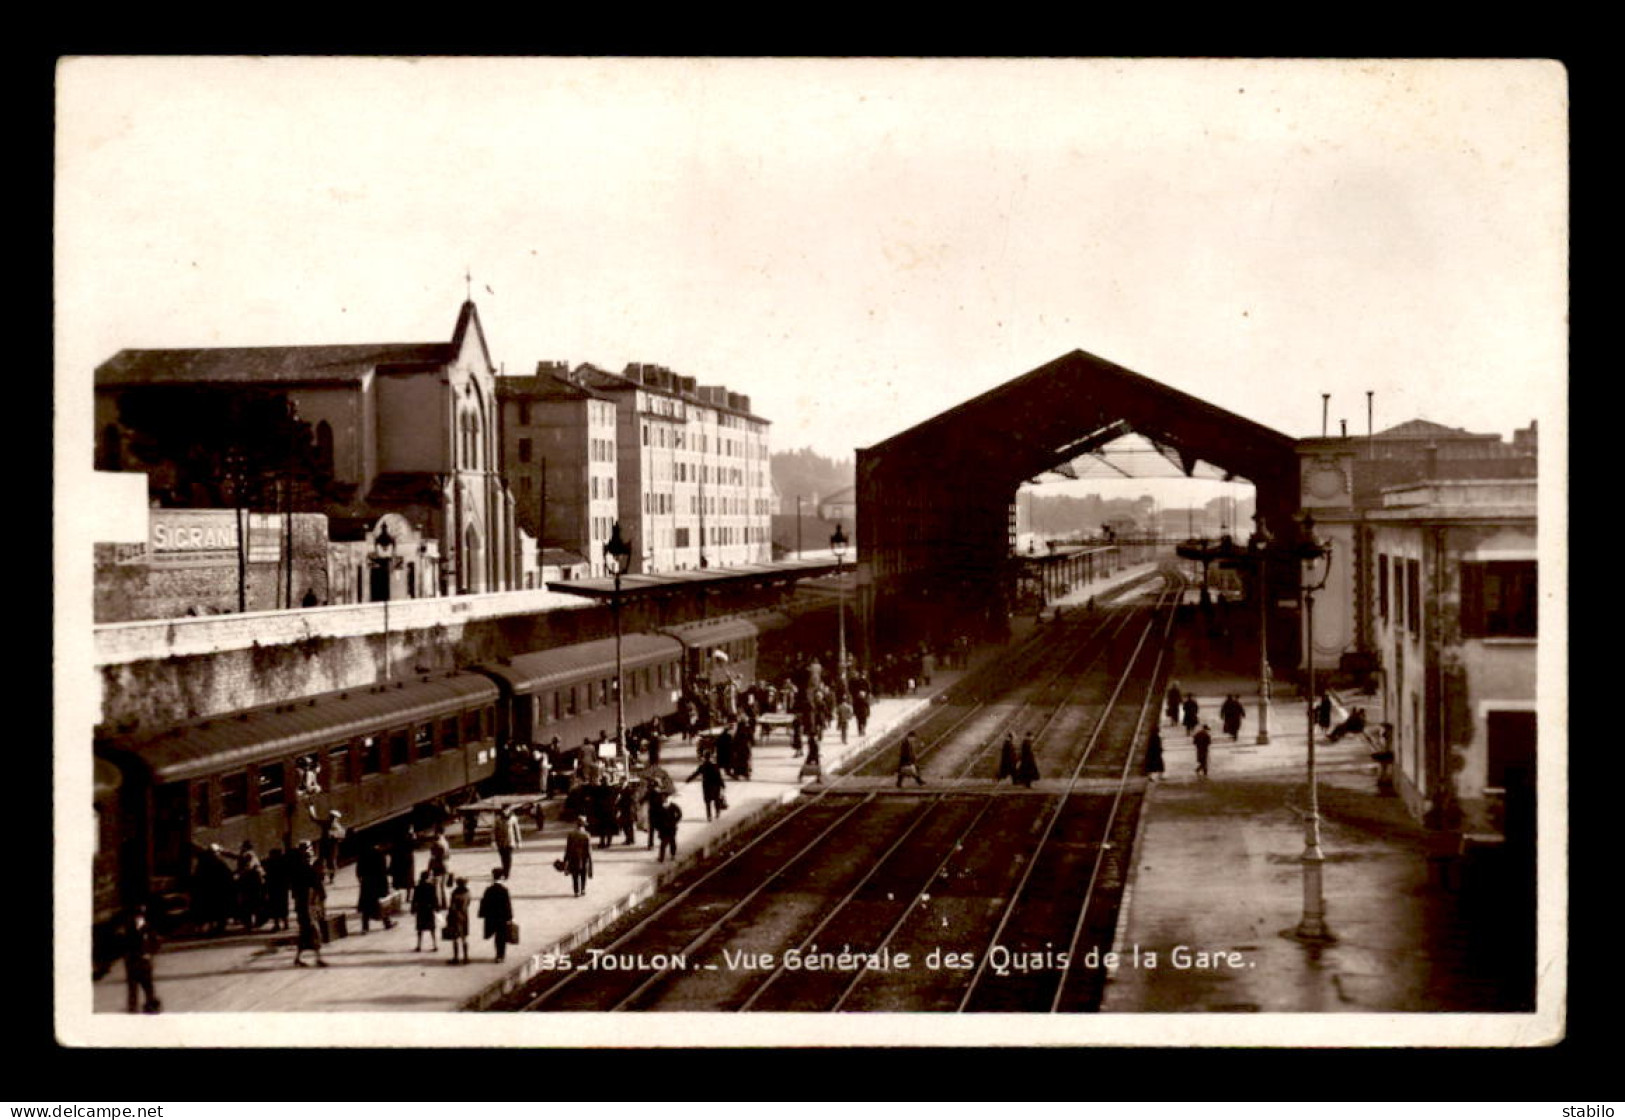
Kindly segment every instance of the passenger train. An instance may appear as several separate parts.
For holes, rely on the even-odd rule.
[[[509,756],[557,737],[566,749],[616,728],[616,640],[610,638],[519,655],[501,662],[356,688],[199,720],[144,739],[98,741],[94,791],[99,833],[94,866],[96,919],[98,926],[138,900],[184,904],[195,850],[217,843],[230,855],[249,839],[259,853],[318,835],[318,822],[337,809],[350,835],[390,822],[425,823],[430,806],[452,806],[466,798],[503,789]],[[660,632],[625,635],[620,642],[627,728],[675,715],[685,689],[753,679],[760,633],[782,617],[705,620]]]

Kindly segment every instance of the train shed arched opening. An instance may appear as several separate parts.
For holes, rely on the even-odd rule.
[[[1057,470],[1132,433],[1147,441],[1190,478],[1201,463],[1212,464],[1223,477],[1252,481],[1259,515],[1276,533],[1289,526],[1299,504],[1299,464],[1294,441],[1287,435],[1078,349],[877,444],[857,450],[858,538],[862,543],[859,605],[866,657],[893,645],[922,640],[937,642],[961,632],[989,640],[1005,633],[1021,567],[1014,551],[1015,502],[1020,485]]]

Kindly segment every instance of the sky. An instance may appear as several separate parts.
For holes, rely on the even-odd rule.
[[[446,340],[466,293],[477,303],[495,361],[516,374],[552,359],[616,369],[643,360],[744,393],[772,424],[772,445],[843,457],[1078,348],[1296,437],[1320,434],[1323,393],[1330,393],[1330,430],[1366,431],[1366,390],[1374,390],[1377,429],[1417,417],[1503,436],[1540,418],[1545,441],[1566,431],[1567,87],[1561,65],[1538,61],[262,59],[70,58],[58,70],[56,317],[59,407],[87,406],[94,367],[122,348]],[[90,437],[70,422],[57,433],[62,447]]]

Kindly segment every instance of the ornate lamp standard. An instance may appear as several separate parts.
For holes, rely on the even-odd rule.
[[[384,606],[384,674],[386,681],[392,677],[389,637],[390,630],[389,607],[392,591],[393,572],[400,562],[396,554],[396,543],[386,524],[381,525],[375,538],[371,560],[381,577],[375,580],[374,591],[381,591],[380,597]]]
[[[1271,696],[1271,670],[1268,657],[1267,640],[1268,610],[1268,555],[1273,539],[1269,533],[1262,515],[1255,514],[1257,528],[1248,547],[1253,554],[1256,577],[1256,591],[1259,601],[1259,620],[1260,672],[1258,702],[1258,727],[1255,740],[1258,745],[1270,744]]]
[[[1301,589],[1304,601],[1305,633],[1305,653],[1308,695],[1307,774],[1309,805],[1306,821],[1306,846],[1302,859],[1304,872],[1303,891],[1304,902],[1301,920],[1291,934],[1302,941],[1328,942],[1336,939],[1326,925],[1323,891],[1323,866],[1325,858],[1320,843],[1315,733],[1315,686],[1313,613],[1314,593],[1326,587],[1331,565],[1331,543],[1315,540],[1313,516],[1306,516],[1303,522],[1301,540],[1295,551],[1301,566]],[[1311,582],[1316,564],[1321,564],[1318,582]]]
[[[623,757],[625,741],[622,652],[621,596],[621,579],[627,569],[632,552],[631,546],[622,536],[618,520],[613,524],[611,537],[604,546],[606,565],[611,571],[614,582],[612,613],[614,618],[616,651],[616,759]]]

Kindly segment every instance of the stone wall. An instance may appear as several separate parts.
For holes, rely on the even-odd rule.
[[[99,544],[95,545],[94,616],[98,624],[182,617],[193,611],[211,615],[238,612],[240,571],[234,556],[194,560],[155,552],[150,544]],[[320,514],[293,514],[293,543],[292,601],[296,604],[311,590],[321,602],[329,600],[327,518]],[[244,590],[248,612],[272,611],[286,605],[287,582],[283,565],[276,561],[248,562]]]
[[[136,736],[193,719],[381,681],[387,673],[400,677],[510,658],[524,652],[612,635],[613,619],[609,608],[578,597],[539,591],[358,605],[98,626],[95,635],[95,660],[100,689],[98,733]]]

